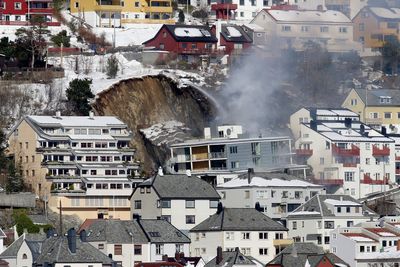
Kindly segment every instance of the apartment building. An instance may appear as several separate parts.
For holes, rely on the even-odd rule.
[[[340,53],[360,50],[360,45],[353,41],[353,25],[350,19],[340,12],[331,10],[323,11],[295,10],[271,9],[262,9],[250,23],[263,27],[268,37],[267,43],[275,47],[284,48],[292,48],[298,51],[304,50],[304,44],[310,41],[318,43],[329,52],[335,53],[336,52]]]
[[[191,255],[196,256],[201,256],[205,261],[209,261],[216,256],[217,247],[221,247],[225,251],[234,251],[237,246],[240,250],[240,252],[246,256],[251,256],[264,264],[272,259],[285,247],[292,243],[292,239],[287,239],[287,229],[281,224],[273,220],[259,211],[253,208],[225,208],[220,204],[217,212],[190,230],[191,246]]]
[[[0,25],[18,25],[22,26],[29,25],[32,18],[41,17],[47,26],[60,26],[60,23],[54,18],[53,13],[53,0],[36,0],[30,1],[8,0],[0,0]]]
[[[355,267],[384,266],[399,266],[400,260],[400,243],[398,243],[400,238],[400,232],[397,226],[399,224],[386,223],[384,219],[380,221],[364,222],[352,227],[337,228],[331,232],[331,236],[330,251],[334,253],[348,262]]]
[[[137,186],[130,197],[131,205],[131,212],[133,217],[136,214],[145,219],[154,219],[158,218],[166,220],[180,230],[187,231],[209,217],[216,212],[220,198],[213,186],[197,177],[189,177],[185,175],[164,175],[160,172],[159,174],[145,181]]]
[[[217,190],[221,197],[221,202],[225,207],[232,208],[252,208],[258,205],[260,210],[269,217],[275,220],[280,220],[288,214],[306,202],[315,195],[325,193],[324,187],[321,185],[312,184],[303,180],[300,180],[292,176],[282,173],[269,173],[258,176],[240,177],[217,186]]]
[[[146,23],[169,24],[174,24],[172,4],[172,0],[91,0],[87,1],[73,0],[70,3],[70,10],[73,15],[82,19],[93,27],[121,27],[134,23]]]
[[[80,233],[85,231],[86,235],[86,241],[107,256],[112,255],[112,259],[117,262],[118,266],[132,266],[138,262],[152,262],[161,261],[166,254],[169,257],[175,256],[175,253],[180,253],[189,254],[189,249],[190,239],[183,233],[177,229],[166,220],[148,219],[142,219],[137,216],[131,220],[118,220],[112,219],[108,220],[100,219],[93,220],[89,219],[83,223],[78,231]]]
[[[368,221],[372,219],[376,219],[380,216],[350,196],[348,195],[317,195],[291,213],[286,216],[287,226],[289,230],[289,238],[293,238],[297,242],[311,242],[322,247],[324,250],[328,250],[330,245],[331,239],[330,235],[332,230],[341,227],[350,227],[359,223]],[[346,261],[346,257],[342,259]]]
[[[392,8],[372,7],[366,6],[359,11],[357,15],[353,18],[354,28],[354,41],[358,42],[363,45],[363,52],[367,54],[368,53],[379,52],[385,42],[395,39],[399,39],[400,8]]]
[[[307,167],[292,164],[291,138],[287,137],[263,137],[261,136],[253,138],[243,132],[242,127],[237,125],[227,125],[214,128],[204,128],[204,138],[197,140],[189,140],[182,143],[174,144],[170,146],[171,154],[169,165],[171,173],[185,173],[189,171],[193,174],[209,179],[218,184],[230,179],[237,177],[237,173],[246,172],[249,168],[253,168],[255,172],[285,169],[298,169],[302,172]]]
[[[303,122],[300,126],[300,131],[301,137],[295,141],[295,146],[303,161],[300,163],[306,163],[312,167],[314,175],[310,177],[314,183],[323,184],[327,186],[328,191],[333,193],[340,189],[345,193],[357,198],[361,198],[370,193],[385,191],[395,184],[395,141],[359,121],[348,118],[344,120],[318,120],[314,114],[312,120],[307,123]],[[293,123],[298,124],[299,122],[293,119]],[[296,129],[295,124],[290,128]]]
[[[352,19],[357,15],[360,10],[368,4],[368,1],[362,0],[324,0],[325,9],[338,11],[344,13],[348,18]],[[307,0],[302,0],[305,1]]]
[[[133,178],[137,173],[139,165],[134,161],[134,150],[129,145],[132,135],[125,124],[115,117],[95,116],[92,113],[88,116],[62,116],[59,112],[54,116],[27,116],[17,123],[8,135],[8,145],[9,154],[13,156],[17,166],[21,166],[21,170],[26,186],[44,200],[49,202],[49,208],[56,210],[61,203],[64,214],[76,214],[83,220],[87,218],[110,217],[125,219],[130,219],[130,207],[128,199],[132,192],[135,183]]]
[[[361,89],[352,89],[342,104],[342,107],[346,108],[358,114],[362,122],[380,130],[382,126],[386,126],[387,133],[391,133],[395,134],[400,133],[400,91],[396,89],[377,89],[373,90]]]

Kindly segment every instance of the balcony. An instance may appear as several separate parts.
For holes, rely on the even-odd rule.
[[[343,179],[314,179],[316,178],[312,179],[312,182],[316,184],[323,185],[343,185]]]
[[[193,154],[192,157],[194,161],[204,160],[208,160],[208,154],[204,154],[205,153],[201,154]]]
[[[396,156],[395,159],[395,161],[400,161],[400,156]]]
[[[313,150],[311,149],[296,149],[296,155],[301,156],[308,157],[313,155]]]
[[[29,9],[29,13],[34,14],[53,14],[53,8],[35,8],[33,7]]]
[[[352,144],[350,149],[346,148],[342,148],[337,146],[338,145],[333,144],[332,146],[332,150],[334,154],[338,156],[351,157],[356,156],[360,156],[360,150],[357,146],[353,145]]]
[[[212,159],[225,159],[227,156],[225,152],[223,151],[221,152],[213,152],[209,153],[209,158]]]
[[[215,11],[218,10],[236,10],[237,8],[237,4],[227,3],[218,3],[220,4],[216,3],[218,4],[212,4],[211,6],[211,10]]]
[[[273,240],[273,244],[274,246],[283,247],[288,246],[292,244],[293,244],[293,239],[286,238],[288,239],[275,239]]]
[[[94,7],[94,11],[111,12],[121,12],[123,7],[119,5],[97,5]]]
[[[372,154],[374,156],[389,156],[390,154],[390,148],[386,146],[382,146],[384,147],[382,148],[377,147],[379,146],[373,145],[373,149]]]
[[[369,175],[365,174],[364,175],[364,179],[362,180],[361,181],[362,184],[379,185],[389,184],[389,180],[390,179],[386,178],[383,180],[373,180]]]

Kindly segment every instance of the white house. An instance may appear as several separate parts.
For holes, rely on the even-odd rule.
[[[101,219],[95,220],[86,220],[82,225],[79,231],[86,233],[86,241],[97,248],[107,256],[112,255],[113,260],[122,266],[132,266],[136,262],[150,262],[161,261],[164,255],[171,257],[177,252],[189,255],[189,248],[190,240],[187,236],[165,220],[149,219],[141,219],[138,217],[133,220],[105,220]]]
[[[317,43],[330,52],[347,52],[355,50],[357,51],[361,49],[360,45],[353,41],[353,26],[351,20],[341,12],[329,10],[325,11],[293,10],[262,9],[250,23],[263,27],[268,37],[267,43],[278,48],[292,48],[296,50],[303,51],[305,42],[312,41]]]
[[[325,193],[324,187],[320,185],[312,184],[303,180],[296,179],[295,177],[282,173],[267,173],[259,177],[250,175],[237,178],[217,186],[217,190],[221,197],[221,201],[225,207],[232,208],[253,208],[258,203],[262,212],[270,218],[279,220],[306,202],[315,195]]]
[[[315,0],[311,1],[303,0],[286,0],[287,4],[289,5],[293,5],[297,6],[300,10],[318,10],[323,11],[321,10],[326,10],[325,3],[326,0]]]
[[[205,220],[195,227],[190,230],[191,246],[191,255],[203,257],[207,262],[216,256],[217,247],[221,247],[224,251],[233,251],[238,246],[241,253],[247,256],[251,256],[264,264],[274,258],[276,254],[288,245],[292,244],[292,240],[287,238],[287,229],[281,224],[273,220],[259,211],[253,208],[225,208],[220,204],[217,213]]]
[[[361,204],[349,195],[316,195],[307,202],[288,215],[286,218],[287,223],[287,227],[289,230],[289,237],[299,242],[312,242],[322,247],[326,250],[329,249],[330,241],[330,234],[332,230],[341,227],[350,227],[359,223],[378,218],[378,215]]]
[[[352,227],[337,228],[331,232],[331,239],[330,248],[331,252],[342,258],[355,267],[384,266],[399,266],[400,260],[400,243],[398,242],[400,238],[400,230],[397,226],[399,224],[386,223],[384,219],[383,221],[364,222]]]
[[[185,175],[164,175],[161,173],[145,181],[137,186],[131,196],[131,211],[132,215],[136,214],[140,216],[144,219],[152,219],[161,218],[166,220],[177,228],[181,230],[187,231],[209,217],[216,212],[220,198],[213,186],[199,178]]]
[[[217,250],[216,257],[209,261],[205,266],[206,267],[228,266],[233,267],[239,267],[243,266],[250,267],[262,267],[265,265],[263,264],[252,257],[249,257],[240,252],[239,248],[235,248],[234,250],[230,251],[222,251],[222,247],[218,247]]]
[[[294,135],[299,137],[295,142],[297,156],[301,163],[310,165],[313,170],[313,182],[326,185],[329,192],[333,193],[340,189],[345,193],[357,198],[361,198],[368,194],[387,190],[395,184],[395,141],[370,127],[357,120],[356,117],[352,116],[353,112],[341,111],[349,114],[349,118],[333,120],[328,119],[321,115],[325,111],[317,110],[312,113],[310,121],[308,115],[307,110],[302,109],[291,116],[291,128]],[[298,119],[303,121],[298,129]],[[299,115],[304,112],[306,115]]]

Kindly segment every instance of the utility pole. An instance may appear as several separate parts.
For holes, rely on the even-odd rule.
[[[63,65],[63,42],[61,42],[60,51],[60,66],[62,69]]]
[[[59,221],[60,227],[60,236],[64,235],[63,234],[62,218],[62,204],[60,199],[59,203],[60,207],[59,206],[60,210],[60,216],[59,220],[61,221]]]

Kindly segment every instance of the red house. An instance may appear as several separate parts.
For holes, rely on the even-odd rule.
[[[0,25],[29,25],[30,19],[34,17],[43,17],[46,22],[47,26],[59,26],[61,23],[57,22],[53,16],[53,0],[0,0]]]
[[[161,28],[153,38],[143,43],[144,46],[156,50],[167,51],[173,54],[175,54],[182,59],[186,61],[192,61],[202,55],[210,55],[217,52],[216,47],[217,39],[207,26],[179,25],[163,25]]]
[[[226,25],[221,25],[220,36],[220,46],[225,46],[225,53],[230,55],[234,54],[239,55],[245,50],[251,47],[252,43],[252,39],[243,29],[243,28],[237,25],[228,25],[224,24]]]
[[[211,6],[211,10],[214,11],[215,11],[216,19],[226,20],[229,19],[234,19],[234,12],[235,12],[237,8],[237,4],[233,4],[232,1],[228,0],[220,0],[213,4]]]

